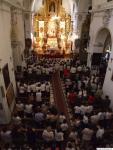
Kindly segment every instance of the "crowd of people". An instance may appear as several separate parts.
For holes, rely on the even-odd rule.
[[[12,120],[10,125],[2,127],[0,130],[0,137],[2,142],[1,146],[4,150],[9,149],[16,149],[51,150],[75,150],[79,147],[80,150],[92,150],[98,147],[106,147],[107,144],[111,144],[108,139],[113,137],[107,134],[112,127],[113,123],[113,114],[110,108],[110,100],[108,96],[103,97],[103,93],[102,89],[103,83],[103,75],[97,70],[90,70],[90,68],[80,63],[79,59],[66,58],[39,58],[34,55],[26,60],[26,65],[22,68],[21,79],[17,81],[17,88],[18,94],[16,100],[16,104],[14,112],[12,116]],[[70,117],[70,124],[68,124],[67,119],[64,113],[59,111],[54,102],[54,94],[52,88],[51,77],[55,71],[59,71],[62,82],[61,83],[64,88],[62,88],[66,96],[67,109]],[[51,102],[51,96],[53,100]]]
[[[112,130],[113,122],[113,114],[112,110],[110,107],[111,100],[110,102],[109,96],[104,96],[102,89],[104,79],[104,75],[99,73],[99,69],[97,70],[90,70],[86,66],[82,65],[81,67],[77,61],[76,63],[72,65],[67,76],[64,76],[63,79],[64,84],[65,94],[67,98],[67,102],[69,109],[71,121],[71,124],[74,129],[77,133],[76,139],[77,138],[79,142],[80,149],[88,149],[95,149],[98,147],[105,147],[108,143],[110,144],[109,140],[106,139],[106,137],[108,129]],[[109,133],[108,131],[109,139],[110,137]]]

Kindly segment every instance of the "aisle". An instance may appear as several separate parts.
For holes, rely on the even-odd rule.
[[[65,101],[65,97],[63,93],[62,85],[60,84],[62,84],[60,79],[59,72],[58,71],[54,73],[52,79],[52,83],[54,96],[54,100],[59,112],[63,112],[65,114],[67,121],[70,127],[70,122],[67,106]]]

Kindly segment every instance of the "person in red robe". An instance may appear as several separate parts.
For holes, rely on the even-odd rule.
[[[64,70],[64,78],[68,78],[70,75],[70,70],[66,68]]]
[[[93,105],[95,99],[93,94],[90,94],[88,97],[88,103],[92,105]]]
[[[69,103],[73,108],[75,105],[75,103],[77,95],[74,91],[73,91],[69,93],[68,96]]]

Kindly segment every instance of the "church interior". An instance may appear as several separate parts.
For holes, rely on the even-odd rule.
[[[90,150],[113,149],[113,86],[113,52],[112,48],[113,42],[112,38],[113,32],[113,0],[30,0],[0,0],[0,83],[0,149],[3,150]]]

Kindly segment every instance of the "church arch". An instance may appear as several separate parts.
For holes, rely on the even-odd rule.
[[[97,33],[96,35],[94,47],[96,47],[97,50],[98,48],[98,52],[101,53],[105,52],[107,49],[106,49],[109,45],[109,49],[111,52],[112,46],[112,37],[111,33],[108,28],[100,28]]]
[[[107,69],[110,56],[112,48],[112,36],[109,30],[110,29],[103,27],[105,28],[100,28],[97,33],[96,36],[95,40],[93,53],[92,58],[92,66],[98,65],[100,72],[101,70],[104,75],[106,73],[106,69]]]

